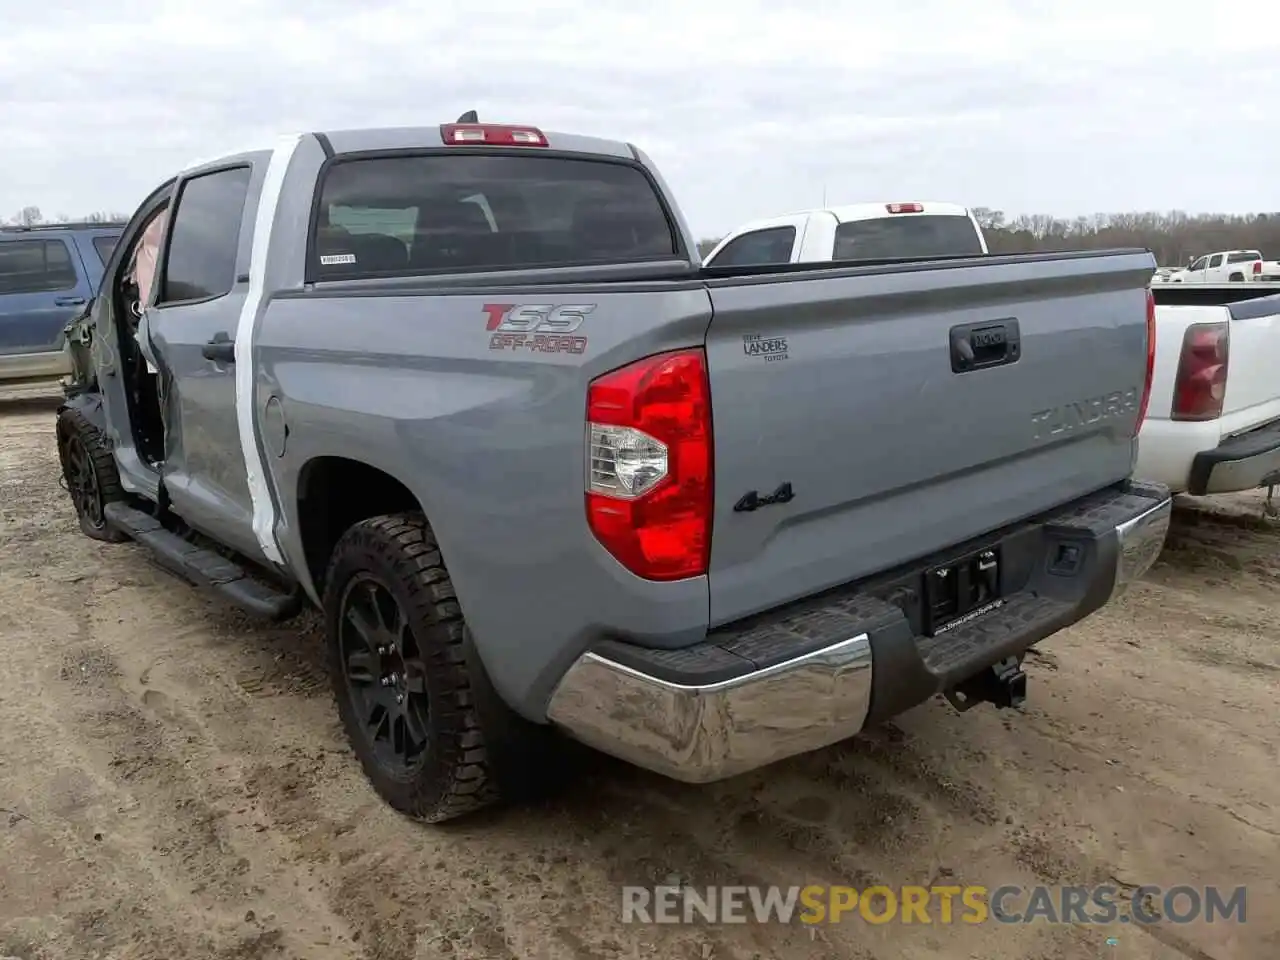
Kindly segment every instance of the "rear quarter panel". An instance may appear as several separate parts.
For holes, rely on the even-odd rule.
[[[362,295],[305,293],[273,299],[260,322],[255,353],[262,393],[280,396],[289,432],[283,456],[268,455],[268,468],[282,506],[280,541],[294,571],[307,571],[297,533],[299,476],[316,457],[343,457],[369,464],[400,480],[420,501],[438,538],[467,621],[498,692],[520,713],[540,722],[553,683],[590,642],[609,634],[674,648],[705,636],[708,604],[706,578],[656,585],[629,574],[599,546],[587,527],[584,502],[586,389],[590,378],[635,359],[665,350],[702,345],[710,315],[707,291],[696,283],[644,283],[635,285],[538,287],[441,294],[364,290]],[[493,302],[596,305],[577,332],[587,339],[582,353],[536,353],[507,346],[492,347],[484,304]]]

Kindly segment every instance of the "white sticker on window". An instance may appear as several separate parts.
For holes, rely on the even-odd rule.
[[[348,254],[341,254],[323,255],[318,258],[321,265],[349,265],[357,263],[355,254],[346,253]]]

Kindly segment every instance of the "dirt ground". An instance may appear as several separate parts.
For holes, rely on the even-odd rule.
[[[553,800],[437,829],[411,823],[384,806],[365,783],[337,727],[315,619],[266,630],[154,568],[137,545],[102,545],[80,536],[58,477],[51,403],[0,401],[0,956],[25,960],[339,958],[782,960],[967,958],[1025,960],[1262,960],[1280,956],[1280,711],[1280,528],[1261,525],[1257,495],[1181,506],[1159,566],[1120,603],[1054,638],[1029,660],[1030,698],[1022,714],[985,707],[961,716],[935,701],[851,742],[716,786],[681,786],[601,758]],[[623,926],[619,886],[675,879],[695,885],[743,883],[1210,884],[1248,887],[1247,922],[1156,926],[867,925]]]

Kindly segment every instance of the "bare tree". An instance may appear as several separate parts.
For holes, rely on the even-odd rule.
[[[1189,215],[1181,211],[1097,215],[1068,221],[1044,215],[1020,216],[1000,228],[986,230],[989,246],[994,253],[1133,247],[1151,249],[1160,265],[1184,265],[1192,257],[1219,250],[1242,249],[1258,250],[1270,258],[1280,257],[1280,213],[1262,213],[1238,215],[1214,214]]]
[[[78,218],[62,213],[57,214],[52,220],[45,217],[38,206],[27,206],[7,220],[0,218],[0,225],[7,224],[28,227],[46,224],[73,223],[83,223],[109,225],[119,225],[127,223],[130,215],[113,211],[96,211]]]
[[[97,211],[87,215],[83,218],[85,222],[93,223],[110,224],[125,223],[129,218],[127,214],[117,212]]]
[[[1005,220],[1005,213],[1001,211],[985,207],[975,207],[970,211],[984,231],[1003,228]]]
[[[14,217],[12,222],[20,226],[31,226],[43,223],[43,218],[39,206],[24,206]]]

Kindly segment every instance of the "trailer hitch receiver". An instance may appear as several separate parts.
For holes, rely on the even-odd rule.
[[[981,703],[990,702],[998,709],[1021,707],[1026,698],[1027,676],[1022,669],[1020,656],[1009,656],[943,693],[957,711],[964,712]]]

